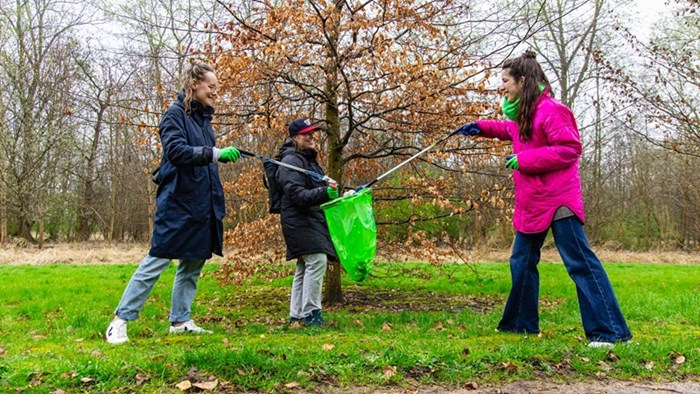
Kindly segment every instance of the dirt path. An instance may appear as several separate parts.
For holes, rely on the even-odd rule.
[[[25,265],[58,264],[116,264],[137,263],[148,253],[148,245],[131,243],[110,245],[104,242],[89,242],[85,243],[71,243],[47,244],[42,250],[30,245],[22,245],[8,244],[0,248],[0,264]],[[622,262],[627,263],[663,263],[686,264],[700,264],[700,253],[688,253],[671,251],[637,252],[602,250],[595,249],[599,258],[606,263]],[[497,250],[473,250],[465,251],[458,257],[453,260],[466,259],[471,262],[508,262],[510,250],[504,249]],[[561,262],[555,249],[544,249],[542,255],[542,261]],[[215,256],[211,261],[215,263],[225,261],[225,258]],[[234,250],[227,250],[224,255],[234,254]]]
[[[415,388],[393,389],[378,389],[357,388],[334,391],[323,391],[328,394],[457,394],[594,394],[657,394],[672,393],[695,394],[700,393],[700,382],[636,382],[614,381],[597,381],[569,383],[565,384],[550,382],[543,382],[524,381],[511,383],[501,386],[494,386],[470,388],[450,389],[437,386],[431,386]]]

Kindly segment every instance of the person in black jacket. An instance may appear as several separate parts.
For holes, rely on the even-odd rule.
[[[338,197],[337,185],[326,185],[300,172],[279,166],[277,173],[277,180],[283,192],[281,204],[281,223],[287,250],[287,260],[297,259],[295,276],[292,283],[290,309],[290,322],[303,322],[307,326],[325,325],[321,312],[322,285],[328,259],[337,260],[337,258],[320,204],[327,202]],[[280,157],[282,162],[321,174],[324,172],[317,162],[316,140],[316,131],[319,127],[311,124],[309,119],[301,118],[289,123],[289,138],[280,149]]]
[[[222,256],[223,234],[223,219],[225,215],[224,192],[220,181],[217,162],[236,162],[240,153],[235,147],[216,148],[214,132],[210,124],[217,96],[217,77],[211,66],[199,62],[188,68],[183,76],[183,91],[161,117],[159,131],[163,151],[159,169],[153,175],[154,182],[158,184],[153,232],[150,250],[131,278],[115,311],[115,315],[106,332],[107,343],[118,344],[128,341],[126,323],[137,318],[148,296],[162,272],[169,266],[171,259],[179,259],[172,291],[169,333],[212,333],[197,326],[190,318],[191,306],[196,292],[198,279],[205,261],[211,258],[213,253]]]

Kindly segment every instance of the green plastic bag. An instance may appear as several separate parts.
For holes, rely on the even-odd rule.
[[[376,251],[376,225],[372,207],[372,196],[370,188],[364,188],[354,195],[340,198],[321,205],[325,215],[331,238],[341,263],[351,279],[359,282],[365,279],[369,274]]]

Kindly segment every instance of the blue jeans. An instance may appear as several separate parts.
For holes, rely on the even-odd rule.
[[[581,222],[574,215],[551,223],[551,227],[555,244],[571,279],[575,282],[583,326],[586,337],[590,341],[616,342],[629,340],[632,336],[624,318],[607,275],[601,263],[589,245]],[[537,265],[540,259],[540,251],[548,231],[531,234],[516,232],[510,264],[512,283],[512,288],[505,307],[502,319],[498,326],[499,330],[520,333],[539,333],[538,303],[539,287],[539,276]]]
[[[170,259],[154,257],[147,254],[142,261],[130,280],[115,311],[115,315],[125,320],[135,320],[138,316],[144,305],[148,296],[162,273],[170,265]],[[171,308],[169,319],[170,323],[185,322],[190,320],[191,306],[196,293],[198,280],[205,260],[183,260],[178,263],[172,291]]]

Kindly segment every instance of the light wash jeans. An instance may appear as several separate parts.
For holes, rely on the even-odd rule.
[[[290,308],[290,318],[298,319],[302,319],[310,315],[315,310],[321,310],[322,290],[323,280],[327,267],[327,255],[324,253],[316,253],[303,256],[297,260],[296,269],[292,285]]]
[[[155,284],[164,270],[169,266],[171,260],[166,258],[160,258],[147,255],[141,262],[139,266],[131,278],[115,311],[115,315],[125,320],[136,320]],[[205,260],[188,260],[184,259],[179,261],[173,285],[171,301],[171,309],[169,319],[170,323],[185,322],[190,320],[191,306],[196,293],[198,280]]]
[[[616,342],[629,340],[632,336],[624,318],[608,277],[601,263],[589,245],[581,222],[574,215],[551,223],[551,228],[556,246],[570,277],[575,283],[583,326],[586,337],[590,341]],[[502,319],[498,326],[498,330],[521,333],[539,333],[538,301],[539,289],[539,273],[537,268],[540,258],[540,251],[548,231],[546,230],[540,233],[530,234],[516,232],[510,264],[512,283],[512,288],[505,307]]]

